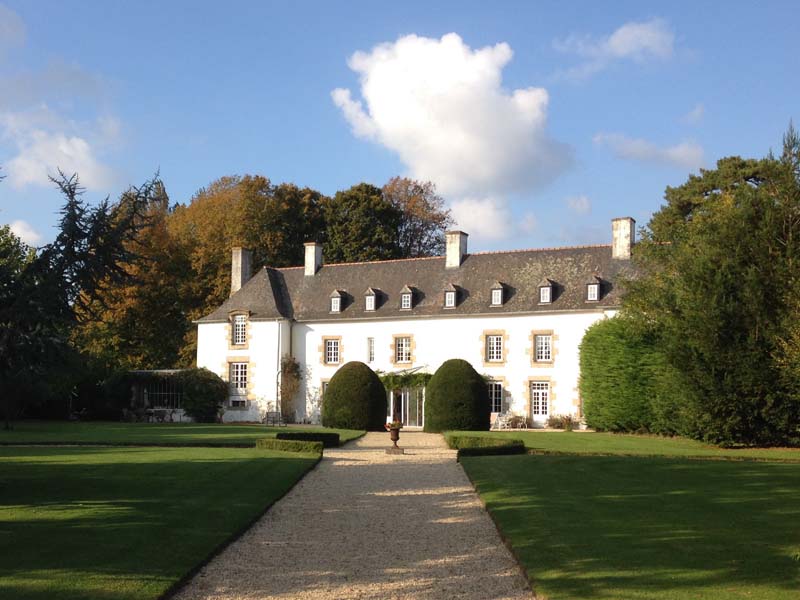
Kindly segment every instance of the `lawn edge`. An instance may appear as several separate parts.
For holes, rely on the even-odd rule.
[[[678,460],[720,461],[737,462],[773,462],[791,464],[800,464],[800,458],[770,457],[737,456],[723,455],[673,455],[630,452],[600,452],[596,451],[582,452],[574,452],[531,448],[527,448],[526,456],[566,456],[589,457],[613,457],[636,458],[648,458]]]
[[[260,512],[238,530],[233,533],[216,547],[203,559],[190,569],[161,594],[155,600],[168,600],[172,598],[198,573],[208,564],[232,544],[240,538],[262,518],[267,514],[271,508],[287,495],[310,473],[319,465],[324,456],[324,452],[317,457],[315,462],[280,496],[276,498]]]
[[[483,509],[490,518],[503,544],[507,548],[527,583],[527,587],[533,595],[535,600],[549,600],[544,596],[539,596],[536,591],[533,582],[527,573],[527,571],[513,546],[497,522],[493,513],[488,507],[485,501],[478,490],[474,481],[470,476],[466,468],[464,468],[462,460],[456,460],[476,494]],[[474,458],[484,458],[480,456],[468,456],[463,458],[471,459]],[[485,458],[493,458],[490,456]]]

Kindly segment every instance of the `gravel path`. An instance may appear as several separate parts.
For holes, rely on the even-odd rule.
[[[324,460],[256,523],[250,530],[198,573],[176,596],[181,599],[236,599],[253,598],[333,599],[442,598],[508,599],[533,598],[519,568],[503,543],[460,466],[440,435],[402,432],[400,445],[406,448],[406,455],[387,455],[388,433],[371,433],[344,448],[326,450]]]

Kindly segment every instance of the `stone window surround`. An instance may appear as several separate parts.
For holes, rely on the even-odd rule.
[[[337,366],[343,364],[343,352],[344,350],[341,336],[323,336],[321,339],[321,343],[318,349],[320,356],[320,364],[324,366]],[[336,363],[330,363],[326,361],[326,342],[329,340],[337,340],[339,347],[339,361]]]
[[[534,416],[532,413],[531,383],[536,382],[549,384],[548,397],[548,411],[547,416],[548,418],[554,414],[553,409],[555,402],[556,395],[554,390],[555,386],[554,382],[550,376],[529,376],[525,382],[526,411],[530,420],[532,421]],[[540,417],[544,415],[536,415]]]
[[[237,310],[229,313],[226,323],[226,333],[225,333],[228,343],[228,350],[244,350],[249,349],[249,344],[252,338],[252,323],[250,319],[250,311],[244,310]],[[246,329],[246,340],[244,344],[233,344],[233,321],[236,316],[247,316]]]
[[[530,355],[530,363],[532,367],[539,368],[551,368],[554,366],[558,352],[558,344],[559,336],[552,330],[531,330],[528,340],[529,342],[526,352]],[[549,335],[551,338],[551,361],[536,361],[536,351],[535,346],[536,336],[540,335]]]
[[[247,363],[247,379],[246,394],[243,396],[246,401],[244,406],[229,406],[231,395],[229,392],[227,401],[228,405],[224,406],[226,410],[248,410],[249,402],[255,399],[253,391],[253,383],[256,364],[249,359],[249,356],[227,356],[223,367],[224,373],[223,380],[230,385],[230,372],[232,363]]]
[[[404,366],[413,365],[415,358],[416,343],[413,334],[407,333],[403,334],[392,334],[392,342],[390,346],[390,364],[397,366]],[[399,338],[410,338],[410,348],[411,360],[408,362],[398,362],[396,359],[396,340]]]
[[[509,334],[504,330],[484,330],[480,337],[482,363],[484,367],[503,366],[507,364]],[[503,344],[503,349],[502,360],[498,361],[488,361],[488,353],[487,340],[489,335],[497,335],[502,336]]]
[[[490,376],[490,382],[496,383],[500,383],[502,387],[502,408],[509,409],[511,402],[511,395],[509,387],[508,382],[505,376]],[[490,413],[493,414],[498,414],[496,413]]]

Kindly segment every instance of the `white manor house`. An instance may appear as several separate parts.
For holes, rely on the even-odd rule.
[[[322,244],[306,243],[304,267],[264,268],[251,277],[251,251],[233,247],[231,296],[219,308],[198,321],[197,366],[211,370],[230,383],[231,394],[223,417],[224,421],[260,421],[268,411],[278,411],[282,356],[291,354],[304,372],[300,390],[294,399],[283,399],[283,414],[293,414],[296,421],[319,422],[323,391],[336,370],[348,361],[361,361],[382,373],[415,371],[433,373],[446,359],[463,358],[488,379],[493,412],[524,416],[532,426],[543,426],[550,415],[583,416],[579,389],[579,345],[587,328],[594,322],[614,315],[620,306],[619,276],[633,274],[630,260],[636,224],[632,218],[613,219],[611,245],[468,253],[466,232],[452,231],[446,234],[446,256],[343,264],[322,264]],[[407,426],[423,426],[424,391],[417,388],[390,393],[386,415],[399,414]]]

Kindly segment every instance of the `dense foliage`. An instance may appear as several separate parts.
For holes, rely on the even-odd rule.
[[[672,395],[674,389],[668,382],[669,368],[664,355],[658,348],[657,341],[653,336],[636,329],[631,322],[622,317],[598,321],[588,329],[580,345],[580,363],[581,375],[579,385],[587,424],[594,429],[618,432],[648,431],[662,433],[674,433],[681,430],[681,418]]]
[[[31,388],[49,388],[49,396],[60,396],[68,399],[60,405],[66,408],[81,362],[70,340],[74,327],[94,314],[93,309],[109,288],[128,284],[132,276],[125,267],[137,261],[133,245],[139,233],[147,224],[145,210],[159,185],[155,179],[138,188],[129,189],[116,204],[107,199],[91,207],[82,198],[83,191],[77,177],[61,175],[53,181],[65,198],[56,240],[28,253],[4,229],[0,243],[0,399],[7,426],[23,409]]]
[[[284,440],[309,441],[322,442],[325,448],[340,447],[340,437],[338,433],[332,432],[307,432],[287,431],[285,432],[278,432],[275,439]]]
[[[386,421],[387,403],[386,390],[375,372],[362,362],[353,361],[345,364],[332,377],[322,400],[322,424],[326,427],[367,430],[372,431],[383,430]]]
[[[528,453],[523,440],[507,437],[469,436],[453,434],[446,434],[445,439],[450,448],[458,450],[458,457],[467,456],[500,455],[523,454]]]
[[[432,376],[426,388],[424,414],[424,430],[428,432],[440,432],[448,430],[488,430],[490,426],[490,405],[487,383],[475,370],[469,362],[461,359],[451,359],[443,363]]]
[[[181,371],[178,376],[182,389],[182,406],[186,414],[199,423],[212,423],[217,421],[222,407],[228,395],[228,384],[217,375],[206,369],[200,368],[195,368]]]
[[[715,170],[703,170],[680,187],[666,189],[666,205],[653,216],[634,255],[642,276],[629,284],[623,310],[654,337],[678,379],[673,383],[680,393],[687,434],[715,443],[773,445],[800,442],[800,393],[797,376],[800,359],[800,337],[797,315],[800,284],[800,138],[791,127],[785,137],[782,157],[756,160],[733,157],[720,160]]]

